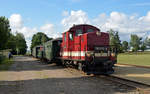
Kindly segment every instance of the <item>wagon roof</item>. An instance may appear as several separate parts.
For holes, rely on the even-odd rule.
[[[36,45],[38,46],[34,46],[37,47],[43,47],[43,45]]]
[[[45,44],[53,41],[62,40],[62,38],[56,38],[51,40],[50,40],[45,43]]]

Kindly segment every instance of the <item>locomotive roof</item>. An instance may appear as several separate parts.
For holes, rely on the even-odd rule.
[[[82,27],[91,27],[97,29],[99,31],[101,30],[96,27],[92,25],[86,24],[80,24],[76,25],[74,24],[70,29],[70,30],[75,28]]]
[[[99,31],[101,30],[96,27],[92,25],[86,24],[80,24],[76,25],[74,24],[70,29],[62,33],[65,33],[72,30],[73,29],[75,29],[81,27],[91,27],[97,29]]]

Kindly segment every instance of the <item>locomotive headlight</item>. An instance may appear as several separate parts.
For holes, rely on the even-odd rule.
[[[115,57],[115,53],[111,53],[111,56],[114,57]]]
[[[102,32],[98,31],[95,33],[99,36],[102,34],[100,33]]]

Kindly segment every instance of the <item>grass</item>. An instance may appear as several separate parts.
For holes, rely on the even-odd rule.
[[[13,64],[13,60],[11,58],[10,60],[7,58],[5,58],[0,64],[0,71],[4,71],[9,69],[9,67]]]
[[[127,53],[129,54],[125,53],[123,54],[119,54],[117,60],[118,58],[118,63],[123,64],[130,64],[135,65],[146,66],[150,66],[150,53]]]

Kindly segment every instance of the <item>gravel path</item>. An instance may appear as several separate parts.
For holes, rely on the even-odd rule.
[[[39,61],[31,57],[23,56],[17,56],[15,57],[14,58],[15,62],[14,63],[10,68],[8,71],[0,71],[0,94],[140,94],[139,92],[135,91],[135,89],[127,86],[112,82],[111,81],[100,78],[99,78],[92,76],[87,76],[80,72],[74,69],[70,69],[61,67],[62,66],[57,66],[54,64],[50,64],[42,63]]]

